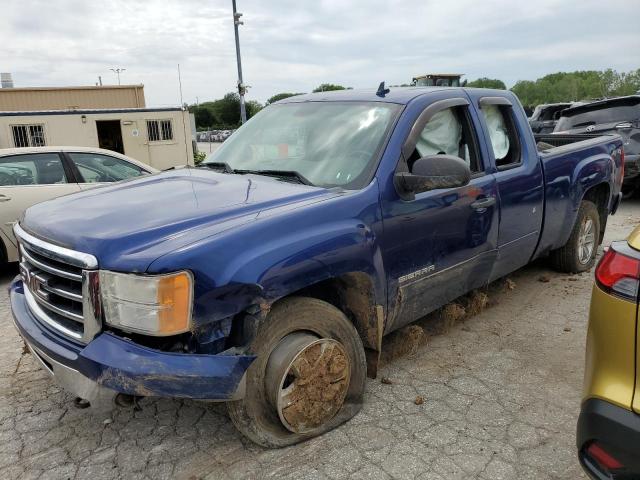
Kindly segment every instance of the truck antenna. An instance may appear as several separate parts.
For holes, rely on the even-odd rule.
[[[389,94],[390,90],[389,88],[385,88],[385,83],[383,80],[379,85],[379,86],[376,93],[377,96],[384,97],[388,92]]]

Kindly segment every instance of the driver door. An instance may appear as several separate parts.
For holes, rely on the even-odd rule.
[[[498,218],[496,181],[490,170],[485,151],[481,150],[476,133],[479,127],[471,110],[472,106],[467,98],[455,97],[461,93],[455,92],[452,97],[437,101],[427,100],[425,108],[418,116],[404,145],[396,172],[410,170],[416,159],[430,155],[446,154],[460,157],[469,165],[472,175],[470,183],[463,187],[433,190],[415,194],[414,199],[402,199],[395,190],[382,196],[382,209],[384,228],[384,263],[387,271],[390,315],[385,328],[389,332],[412,322],[471,290],[487,284],[495,257],[498,228]]]

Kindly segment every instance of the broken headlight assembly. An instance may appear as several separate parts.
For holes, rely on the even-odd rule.
[[[106,271],[100,271],[100,290],[105,323],[121,330],[145,335],[164,336],[180,334],[190,330],[193,294],[193,278],[190,272],[185,271],[162,275],[145,275],[129,274]]]

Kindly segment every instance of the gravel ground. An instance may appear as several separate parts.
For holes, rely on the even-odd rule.
[[[31,355],[23,355],[22,344],[11,322],[6,287],[16,270],[0,273],[0,478],[89,478],[93,479],[130,478],[199,478],[383,479],[387,478],[432,479],[584,479],[574,452],[574,430],[579,409],[585,338],[592,274],[570,276],[554,273],[542,261],[510,276],[515,288],[493,287],[489,308],[472,318],[456,324],[443,333],[433,335],[417,351],[384,364],[381,374],[392,382],[368,381],[364,408],[351,422],[317,439],[282,450],[267,451],[244,440],[232,427],[222,405],[155,399],[141,400],[142,411],[120,409],[103,413],[74,409],[71,397],[59,389],[37,365]],[[625,202],[618,214],[610,219],[605,242],[625,237],[640,220],[640,201]],[[415,405],[416,396],[423,396],[424,403]]]

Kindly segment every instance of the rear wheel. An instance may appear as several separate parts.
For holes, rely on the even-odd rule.
[[[302,441],[330,430],[354,416],[361,407],[366,375],[366,364],[363,346],[356,329],[341,311],[327,303],[316,299],[299,297],[285,300],[275,306],[259,329],[251,347],[256,359],[247,371],[246,395],[244,399],[228,403],[229,416],[238,430],[254,442],[267,447],[282,447]]]
[[[596,206],[593,202],[585,200],[581,203],[578,213],[577,218],[568,241],[564,246],[559,249],[552,252],[551,256],[551,260],[555,268],[562,272],[575,273],[586,271],[592,268],[595,262],[597,251],[600,239],[600,217]]]

